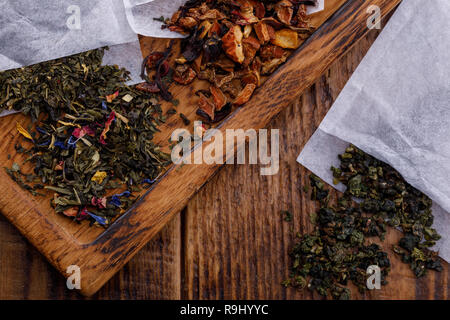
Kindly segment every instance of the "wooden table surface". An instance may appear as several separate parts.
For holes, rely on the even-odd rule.
[[[296,101],[273,120],[269,128],[280,129],[280,170],[278,175],[265,177],[259,175],[259,165],[228,165],[222,168],[200,191],[189,203],[187,207],[168,224],[161,233],[142,250],[111,280],[95,295],[92,299],[310,299],[319,297],[305,290],[285,289],[280,283],[287,278],[290,263],[287,252],[293,243],[295,231],[308,232],[312,230],[308,215],[316,206],[301,190],[308,180],[309,172],[296,162],[296,158],[377,36],[379,31],[373,30],[346,55],[336,63],[310,88]],[[84,299],[77,293],[66,289],[65,280],[19,233],[7,220],[0,215],[0,299]],[[440,273],[431,272],[424,278],[416,280],[408,266],[402,264],[394,254],[389,253],[393,265],[388,286],[362,296],[354,291],[353,298],[378,299],[449,299],[450,273],[448,264],[444,263],[444,271]],[[288,210],[294,214],[293,222],[289,223],[281,219],[279,210]],[[387,240],[397,238],[396,231],[390,230]]]

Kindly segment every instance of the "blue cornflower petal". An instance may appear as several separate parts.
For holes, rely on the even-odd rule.
[[[131,193],[130,191],[126,191],[120,194],[116,194],[117,197],[125,197],[123,196],[128,197],[132,194]]]
[[[58,147],[64,150],[68,150],[68,147],[63,143],[65,142],[57,141],[54,144],[54,146]]]
[[[96,222],[97,222],[102,225],[106,225],[107,224],[107,220],[106,218],[95,215],[87,211],[85,212],[90,215],[90,216],[96,220]]]
[[[38,145],[38,147],[42,147],[50,145],[50,142],[52,141],[48,140],[43,143]]]
[[[122,204],[120,198],[121,197],[128,197],[132,194],[131,193],[130,191],[126,191],[120,194],[113,195],[111,198],[110,203],[116,206],[116,207],[120,207]]]
[[[45,135],[49,135],[48,132],[43,129],[39,127],[36,127],[36,130],[40,133]]]
[[[71,136],[68,141],[69,142],[67,142],[69,146],[74,147],[75,147],[77,142],[78,142],[79,139],[75,140],[74,136]]]
[[[120,207],[122,204],[120,200],[117,196],[112,196],[112,199],[111,197],[110,203],[117,207]]]

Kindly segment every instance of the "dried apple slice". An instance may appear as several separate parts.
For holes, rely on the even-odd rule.
[[[275,32],[275,38],[270,42],[273,44],[286,49],[297,49],[300,44],[299,38],[297,32],[290,29],[283,29]]]
[[[227,101],[227,99],[224,93],[218,88],[214,86],[211,86],[210,89],[211,95],[215,106],[215,110],[218,111],[219,111],[226,105]]]
[[[226,54],[234,61],[240,64],[244,61],[245,57],[243,52],[243,48],[242,44],[243,34],[240,26],[235,25],[226,33],[222,39],[222,46]]]

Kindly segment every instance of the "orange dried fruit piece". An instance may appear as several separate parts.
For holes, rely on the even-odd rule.
[[[275,58],[265,62],[262,65],[261,74],[265,75],[269,75],[275,71],[278,67],[279,66],[286,61],[287,57],[286,53],[283,57],[279,58]]]
[[[275,9],[279,21],[286,25],[291,25],[291,19],[292,21],[294,11],[293,6],[291,2],[287,0],[282,0],[276,4]]]
[[[267,18],[263,18],[261,21],[270,26],[271,26],[276,29],[280,29],[284,27],[283,23],[282,23],[273,17],[265,17]]]
[[[233,105],[240,106],[246,103],[251,97],[253,93],[256,88],[256,85],[252,83],[248,83],[244,88],[239,94],[236,98],[233,103]]]
[[[207,116],[211,119],[210,120],[214,121],[215,115],[215,106],[204,94],[200,93],[199,94],[200,98],[198,102],[198,106],[200,111],[200,115],[202,111],[206,116]]]
[[[168,29],[173,32],[176,32],[181,34],[185,34],[185,35],[189,33],[185,31],[186,30],[181,27],[176,25],[170,25]]]
[[[252,25],[246,25],[245,27],[244,25],[244,29],[243,36],[244,38],[248,38],[250,35],[253,29]]]
[[[243,76],[241,79],[242,83],[246,85],[249,84],[253,84],[257,86],[255,87],[259,87],[261,82],[259,72],[255,71],[250,71],[250,72],[244,75]]]
[[[242,44],[243,34],[240,26],[235,25],[226,33],[222,39],[222,46],[226,54],[234,61],[240,64],[243,62],[245,58]]]
[[[280,58],[284,55],[285,51],[283,48],[273,45],[267,45],[263,47],[262,47],[260,51],[260,57],[264,60],[269,60],[275,58]]]
[[[266,12],[264,4],[260,1],[254,0],[248,0],[252,5],[254,9],[255,16],[260,19],[264,18]]]
[[[206,13],[199,17],[200,20],[220,20],[225,18],[225,15],[216,9],[210,9],[212,10],[208,10]]]
[[[265,44],[275,37],[275,30],[269,25],[263,22],[258,22],[254,27],[255,32],[261,44]]]
[[[193,69],[186,64],[182,64],[184,65],[178,65],[175,69],[175,71],[173,76],[173,80],[180,84],[185,85],[187,85],[193,82],[197,74]]]
[[[231,14],[238,17],[235,21],[236,24],[241,25],[246,25],[256,23],[260,20],[258,18],[254,16],[254,9],[252,4],[251,1],[247,0],[234,0],[234,5],[238,6],[240,10],[232,10]]]
[[[219,35],[221,31],[221,26],[219,22],[215,21],[212,26],[209,30],[208,33],[208,37],[212,37],[214,35]]]
[[[181,16],[181,10],[179,10],[175,12],[172,16],[170,22],[171,25],[175,25],[178,21]]]
[[[243,40],[243,44],[245,59],[242,64],[244,65],[242,66],[249,66],[255,57],[257,53],[257,52],[260,48],[260,44],[258,40],[256,38],[252,37],[248,37],[248,38]]]
[[[198,24],[197,20],[191,17],[183,17],[179,19],[177,24],[181,27],[185,29],[191,29],[198,25]]]
[[[255,38],[251,36],[250,36],[242,41],[244,42],[242,43],[250,45],[252,47],[257,50],[259,50],[261,45],[260,45],[259,41]]]
[[[286,49],[297,49],[300,44],[299,38],[297,32],[290,29],[283,29],[275,32],[275,38],[270,42],[273,44]]]
[[[210,92],[215,106],[215,110],[218,111],[219,111],[226,105],[227,101],[227,99],[224,93],[218,88],[214,86],[211,86],[210,88]]]
[[[206,20],[199,25],[199,29],[202,29],[201,33],[198,36],[199,39],[203,39],[209,32],[209,31],[213,26],[214,25],[210,22]]]

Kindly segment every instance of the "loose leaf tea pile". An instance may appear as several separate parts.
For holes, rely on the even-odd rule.
[[[35,126],[27,129],[17,123],[17,128],[29,148],[16,143],[16,151],[26,156],[25,163],[32,163],[33,172],[25,172],[17,162],[5,169],[14,181],[34,195],[43,195],[47,191],[55,192],[51,203],[55,210],[78,221],[87,219],[102,226],[107,226],[113,218],[127,209],[137,199],[133,194],[152,183],[170,162],[169,157],[153,144],[152,140],[159,124],[165,120],[156,96],[125,85],[129,72],[116,66],[102,66],[103,48],[60,59],[23,68],[0,73],[0,110],[16,110],[30,116]]]
[[[402,261],[410,265],[412,270],[417,277],[423,277],[428,270],[442,271],[442,267],[436,252],[428,250],[441,238],[433,228],[432,201],[425,195],[410,185],[391,167],[351,145],[339,158],[341,162],[340,168],[332,168],[336,184],[343,183],[347,188],[334,206],[329,203],[329,196],[324,184],[318,177],[310,175],[311,198],[319,202],[322,207],[314,214],[315,228],[313,233],[303,236],[290,253],[293,259],[291,279],[284,284],[299,287],[306,287],[324,296],[330,295],[336,299],[346,299],[350,297],[350,291],[344,287],[350,281],[354,283],[362,293],[366,290],[367,268],[373,264],[381,269],[381,285],[387,284],[386,279],[390,269],[390,261],[387,254],[378,244],[370,243],[369,238],[377,237],[383,241],[388,226],[399,228],[404,234],[398,244],[393,247],[393,251],[401,256]],[[356,198],[362,201],[359,204],[351,200]]]
[[[173,77],[174,82],[184,85],[190,85],[196,78],[210,82],[209,90],[198,90],[198,113],[207,123],[214,123],[223,120],[231,111],[233,106],[241,106],[250,99],[255,89],[262,84],[262,77],[273,73],[312,32],[313,28],[309,24],[306,13],[306,4],[316,4],[315,0],[295,1],[221,0],[217,1],[203,0],[189,0],[169,19],[165,20],[165,28],[188,35],[181,44],[181,55],[176,61]],[[149,56],[146,60],[146,67],[151,70],[156,69],[155,81],[148,79],[147,88],[161,93],[166,100],[170,100],[171,96],[158,78],[161,72],[165,73],[168,67],[160,64],[165,54],[158,52]]]

